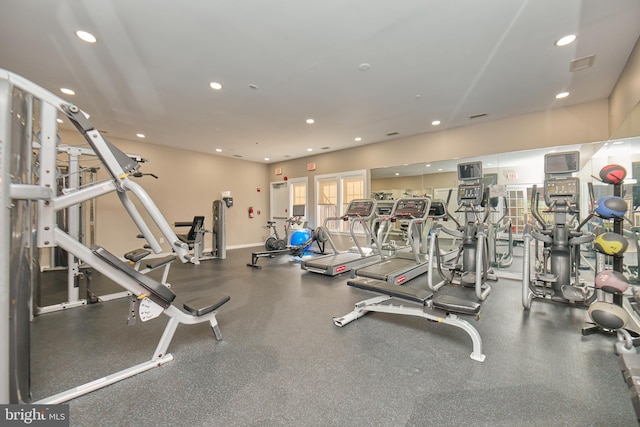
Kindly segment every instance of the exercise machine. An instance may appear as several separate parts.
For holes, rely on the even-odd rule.
[[[11,321],[0,328],[0,371],[10,375],[0,375],[0,404],[30,402],[30,318],[31,290],[37,280],[36,262],[38,249],[59,247],[132,293],[132,311],[137,319],[144,322],[165,314],[169,319],[152,357],[147,361],[32,403],[39,404],[58,404],[170,362],[174,357],[167,351],[179,324],[209,323],[216,339],[221,339],[216,314],[218,309],[229,300],[229,296],[210,292],[187,302],[180,308],[174,304],[176,296],[170,288],[142,273],[101,247],[89,248],[58,225],[57,214],[61,210],[110,193],[115,194],[155,254],[163,251],[144,218],[150,218],[171,247],[181,262],[194,262],[187,246],[177,238],[171,227],[146,191],[129,177],[138,171],[140,164],[107,141],[79,108],[39,86],[7,70],[0,70],[0,212],[0,293],[0,300],[13,304],[0,304],[0,317]],[[56,150],[57,119],[60,115],[73,124],[96,154],[108,175],[106,180],[63,192],[58,192],[56,172]],[[41,133],[40,146],[34,151],[32,144],[32,134]],[[129,195],[138,199],[140,208],[135,205]],[[35,166],[38,170],[38,180],[33,179]]]
[[[434,230],[429,251],[431,264],[434,256],[437,270],[442,279],[439,283],[434,283],[432,268],[428,273],[428,283],[431,290],[436,291],[445,285],[454,284],[474,289],[475,297],[480,301],[484,301],[491,291],[491,287],[487,282],[491,280],[497,280],[495,273],[490,269],[487,254],[487,223],[490,211],[488,203],[482,208],[483,200],[489,201],[482,180],[482,162],[470,162],[457,164],[458,180],[463,182],[458,186],[457,195],[458,208],[455,213],[462,213],[464,224],[460,223],[454,215],[449,214],[456,224],[456,229],[445,228],[442,224],[437,224]],[[462,241],[452,262],[445,263],[440,255],[439,237],[442,232]],[[447,206],[451,195],[451,191],[447,199]]]
[[[580,281],[580,246],[594,240],[593,234],[581,231],[588,219],[579,224],[579,195],[580,183],[578,178],[570,175],[579,171],[579,151],[545,154],[545,178],[543,194],[547,209],[544,213],[552,216],[552,223],[546,222],[538,210],[539,198],[537,186],[533,187],[531,198],[531,212],[535,221],[533,225],[527,224],[523,235],[524,241],[522,291],[522,304],[525,309],[529,309],[534,298],[544,299],[587,307],[596,299],[595,290]],[[535,259],[531,260],[531,247],[532,239],[535,243]],[[535,262],[536,267],[534,273],[530,274],[530,266]],[[539,248],[542,243],[542,256]]]
[[[490,187],[488,203],[486,203],[485,209],[492,209],[499,208],[502,203],[502,212],[497,219],[491,218],[499,212],[492,210],[489,217],[487,233],[487,246],[489,263],[490,267],[503,269],[511,266],[513,259],[513,245],[514,247],[512,224],[508,218],[508,203],[506,197],[497,197],[492,194],[494,187]]]
[[[305,205],[294,205],[292,210],[293,216],[285,220],[285,239],[280,239],[274,221],[267,221],[268,227],[273,230],[273,235],[268,237],[265,242],[266,251],[260,251],[252,252],[252,262],[245,265],[258,269],[263,268],[257,264],[259,259],[264,258],[273,258],[277,256],[288,255],[296,257],[302,257],[309,247],[315,242],[319,250],[323,255],[325,248],[325,243],[327,240],[327,235],[322,226],[315,230],[304,228],[294,231],[294,225],[302,225],[302,219],[305,215]],[[301,238],[298,241],[296,233],[300,233]],[[291,244],[286,243],[291,239]]]
[[[377,237],[372,232],[370,224],[375,214],[376,199],[355,199],[350,202],[344,215],[337,217],[329,217],[325,219],[322,230],[332,250],[332,253],[302,261],[301,268],[308,271],[325,275],[332,276],[351,271],[352,269],[379,261],[381,257]],[[350,235],[356,247],[357,251],[338,251],[327,226],[329,222],[348,222]],[[361,237],[355,233],[355,224],[360,224],[364,233],[364,238],[367,243],[374,242],[366,251],[360,242]]]
[[[195,216],[192,222],[175,222],[173,227],[190,227],[188,233],[184,234],[177,234],[178,238],[190,248],[193,252],[192,263],[197,264],[201,261],[215,259],[226,259],[226,213],[225,206],[229,207],[233,206],[233,201],[231,197],[226,197],[221,200],[215,200],[212,204],[212,225],[209,230],[204,227],[205,216]],[[211,251],[205,252],[204,241],[205,234],[212,234],[212,244]]]
[[[390,215],[378,217],[375,221],[380,223],[379,232],[382,238],[378,235],[377,239],[383,249],[390,243],[389,236],[393,223],[401,223],[407,235],[408,250],[398,250],[393,246],[389,247],[390,253],[377,262],[370,265],[352,270],[350,282],[357,281],[362,278],[374,279],[397,285],[403,284],[408,281],[425,273],[429,268],[428,260],[423,250],[427,245],[423,243],[428,232],[426,225],[431,206],[431,199],[420,197],[418,198],[403,198],[396,201]]]

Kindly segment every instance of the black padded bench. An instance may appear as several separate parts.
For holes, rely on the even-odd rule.
[[[91,251],[97,256],[133,279],[140,285],[149,292],[149,298],[156,303],[165,308],[171,305],[176,296],[170,289],[150,277],[139,272],[126,263],[122,262],[119,258],[112,254],[102,247],[98,246],[94,246]]]
[[[368,312],[375,312],[420,317],[439,324],[444,324],[460,328],[468,334],[473,344],[473,351],[470,357],[474,360],[481,362],[485,360],[485,356],[482,352],[482,341],[479,333],[469,322],[453,314],[454,309],[465,314],[478,314],[480,304],[449,296],[437,296],[440,300],[440,307],[435,307],[433,295],[430,291],[395,285],[383,281],[367,278],[360,278],[347,281],[348,285],[360,289],[377,293],[378,296],[355,303],[354,310],[342,316],[334,317],[333,321],[336,326],[342,327],[360,318]],[[404,305],[382,304],[392,298],[396,298],[421,304],[421,307]]]
[[[92,248],[93,253],[116,268],[133,278],[136,282],[149,291],[149,298],[164,308],[168,308],[177,296],[171,290],[159,282],[137,271],[129,265],[125,263],[102,247],[96,246]],[[183,304],[184,309],[191,314],[198,317],[209,313],[215,310],[230,300],[230,296],[225,294],[208,294],[188,301]]]
[[[441,294],[432,300],[434,308],[437,308],[447,312],[452,312],[460,314],[471,315],[477,316],[480,312],[481,304],[475,302],[449,295]]]
[[[145,265],[148,270],[154,270],[160,267],[170,263],[177,259],[175,255],[170,255],[165,257],[159,258],[153,258],[148,260]],[[124,257],[135,264],[151,254],[151,251],[143,248],[139,248],[126,253]]]
[[[422,304],[432,298],[433,293],[429,291],[394,285],[373,279],[363,278],[348,280],[347,285],[360,289],[374,292]]]
[[[139,261],[152,253],[148,250],[147,249],[139,248],[126,253],[125,252],[124,258],[127,259],[132,262],[135,263]]]
[[[433,299],[433,292],[408,287],[389,284],[378,280],[365,278],[351,279],[346,283],[350,286],[361,289],[391,296],[393,297],[423,304],[430,300],[433,304],[433,307],[444,311],[467,315],[471,315],[478,316],[481,306],[479,303],[448,295],[438,295]]]
[[[202,316],[215,310],[223,305],[230,300],[230,296],[225,294],[220,293],[218,294],[210,294],[193,299],[188,301],[183,304],[184,309],[194,316]]]

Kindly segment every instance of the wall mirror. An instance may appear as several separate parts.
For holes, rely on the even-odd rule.
[[[610,186],[599,183],[594,177],[598,177],[600,169],[605,165],[615,163],[624,166],[627,172],[624,188],[626,201],[629,207],[628,216],[635,225],[640,225],[640,213],[635,213],[635,209],[640,209],[640,186],[636,184],[640,176],[640,137],[547,148],[433,162],[425,162],[381,168],[371,169],[371,187],[372,197],[381,200],[393,200],[407,195],[428,196],[437,199],[446,200],[450,191],[458,186],[456,164],[474,161],[482,161],[484,175],[488,181],[497,186],[497,191],[504,195],[507,219],[511,221],[514,236],[518,238],[522,232],[530,211],[530,201],[532,186],[537,185],[540,189],[544,182],[544,154],[555,152],[580,151],[580,172],[576,174],[580,179],[581,186],[580,211],[582,216],[587,216],[589,209],[588,182],[593,182],[596,199],[612,192]],[[450,212],[456,211],[455,191],[449,203]]]

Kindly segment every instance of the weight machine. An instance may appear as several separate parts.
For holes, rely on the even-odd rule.
[[[179,324],[209,323],[216,339],[221,339],[215,311],[229,300],[229,296],[211,293],[185,303],[182,309],[174,305],[175,295],[168,287],[141,273],[100,247],[89,248],[69,233],[58,226],[57,212],[110,193],[115,193],[153,252],[160,253],[162,249],[142,215],[128,195],[133,194],[182,262],[193,262],[193,255],[189,253],[187,245],[181,242],[150,197],[141,186],[131,180],[140,167],[139,163],[108,142],[88,120],[87,115],[74,105],[17,75],[0,69],[0,266],[0,317],[11,322],[0,322],[0,404],[30,402],[30,347],[31,293],[38,279],[38,248],[53,248],[58,246],[115,282],[132,294],[132,310],[138,320],[147,321],[164,314],[170,318],[151,358],[147,361],[33,403],[40,404],[58,404],[170,362],[174,357],[167,351]],[[68,119],[83,136],[98,157],[109,176],[107,180],[64,192],[58,192],[56,172],[57,142],[57,119],[59,114]],[[33,139],[35,133],[40,133],[40,146],[37,152],[38,181],[35,181]]]
[[[201,261],[213,259],[226,259],[226,215],[225,206],[232,207],[232,199],[227,197],[225,200],[215,200],[212,204],[212,225],[210,229],[204,228],[204,216],[195,216],[192,222],[175,222],[173,227],[190,227],[189,233],[183,234],[177,234],[178,238],[184,243],[186,243],[193,252],[193,256],[191,260],[194,264],[199,264]],[[211,251],[205,252],[204,241],[205,234],[212,234],[212,247]]]

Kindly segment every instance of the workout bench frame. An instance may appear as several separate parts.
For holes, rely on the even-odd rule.
[[[482,353],[482,338],[476,329],[467,321],[460,318],[455,314],[434,307],[433,294],[427,291],[393,285],[378,280],[369,279],[356,282],[352,281],[348,282],[350,286],[376,293],[383,294],[372,298],[361,301],[355,304],[354,310],[341,317],[333,317],[334,325],[341,327],[363,316],[369,312],[377,312],[421,317],[433,322],[450,325],[464,330],[472,339],[473,350],[470,356],[473,360],[483,362],[486,356]],[[423,305],[420,307],[407,307],[402,305],[382,304],[393,299],[396,298]],[[442,300],[441,305],[446,306],[446,302]],[[477,316],[479,308],[477,306],[475,315]],[[458,302],[457,298],[451,301]]]

